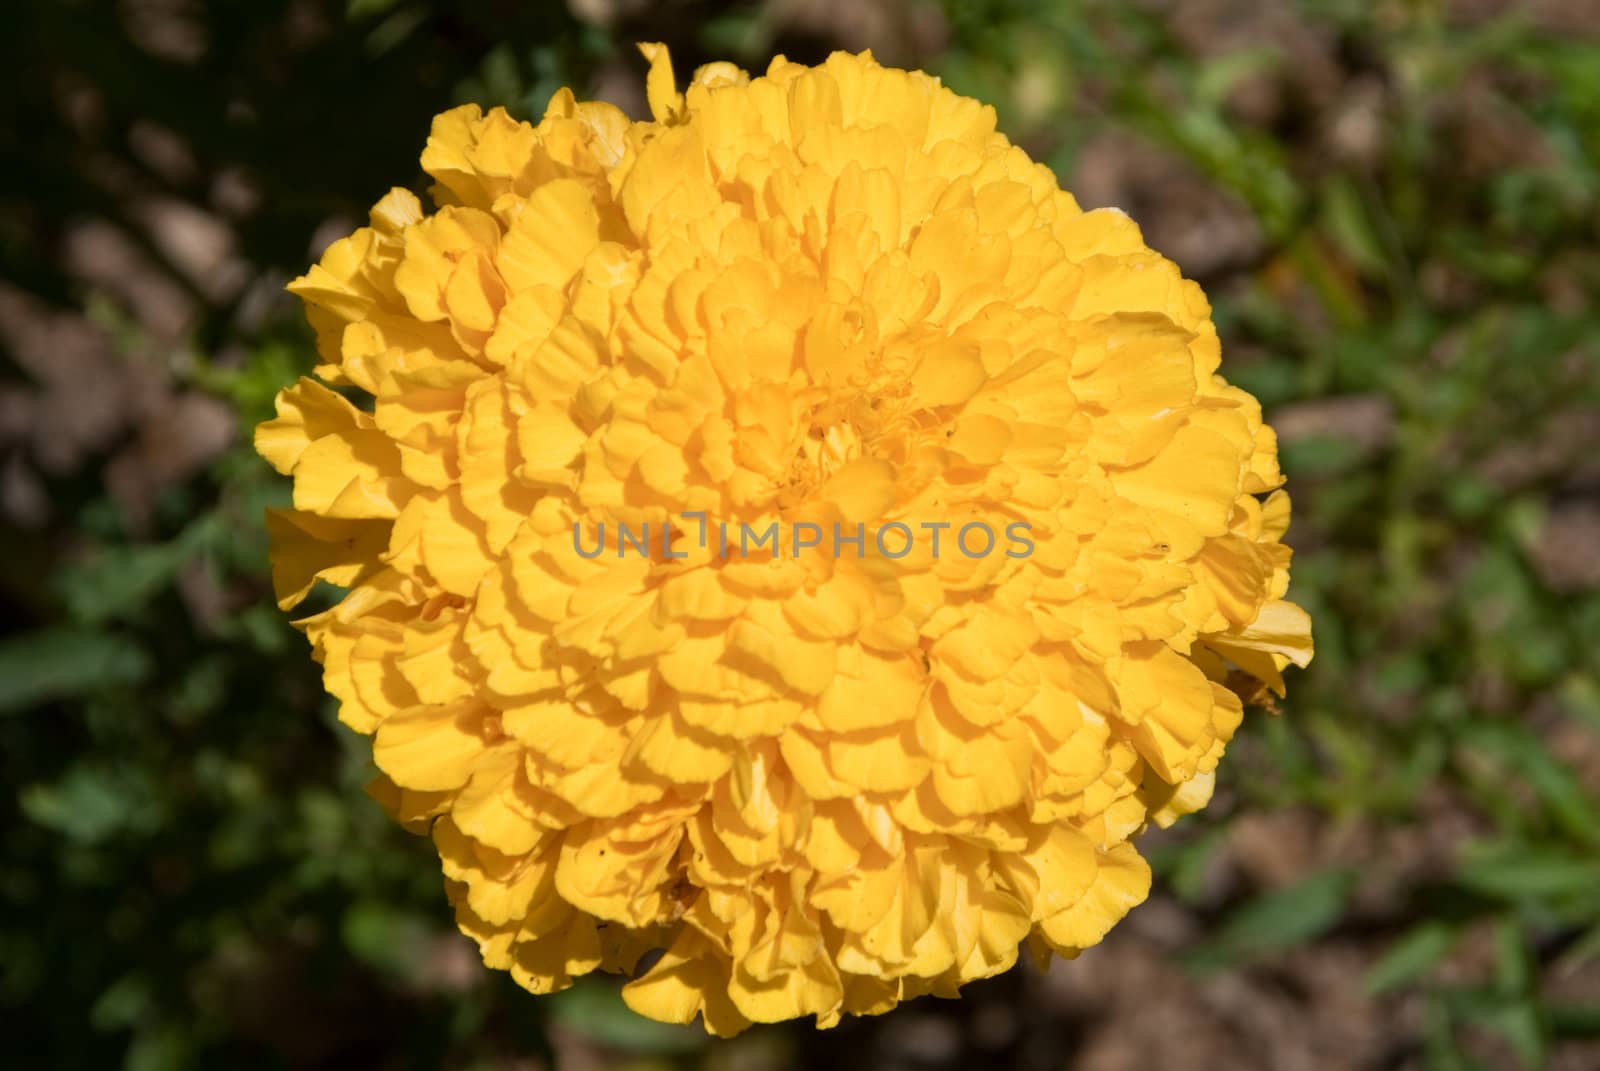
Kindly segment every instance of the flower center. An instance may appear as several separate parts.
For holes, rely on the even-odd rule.
[[[801,437],[779,494],[780,508],[791,508],[803,502],[835,473],[849,463],[863,456],[865,452],[862,437],[851,420],[841,418],[830,422],[825,417],[814,420]]]

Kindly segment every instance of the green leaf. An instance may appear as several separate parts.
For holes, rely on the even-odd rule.
[[[1544,803],[1563,831],[1578,841],[1600,846],[1600,809],[1585,790],[1572,770],[1553,756],[1539,737],[1524,726],[1493,723],[1482,723],[1466,728],[1462,740],[1466,745],[1482,750],[1505,763],[1524,778]]]
[[[1537,970],[1532,950],[1528,946],[1527,935],[1515,917],[1507,916],[1500,919],[1496,928],[1496,962],[1495,983],[1502,993],[1512,996],[1526,995],[1537,980]]]
[[[188,1033],[175,1023],[167,1023],[156,1027],[139,1031],[135,1036],[128,1050],[124,1065],[125,1071],[179,1071],[191,1065],[193,1044]]]
[[[147,830],[159,824],[160,811],[147,776],[136,768],[118,768],[96,761],[79,761],[56,783],[30,785],[19,794],[22,811],[32,821],[82,844],[101,843],[126,830]]]
[[[1474,994],[1474,999],[1459,1004],[1459,1013],[1469,1022],[1499,1035],[1509,1043],[1519,1059],[1526,1066],[1543,1067],[1546,1047],[1544,1022],[1537,1001],[1532,997],[1510,1001],[1485,995]]]
[[[703,1048],[708,1040],[699,1028],[659,1022],[643,1017],[634,1012],[622,1001],[619,985],[606,979],[592,978],[582,980],[570,988],[549,998],[552,1018],[580,1033],[607,1046],[642,1053],[681,1053]]]
[[[181,537],[166,544],[109,546],[97,549],[82,563],[62,574],[58,584],[72,620],[92,624],[126,616],[146,606],[156,594],[171,584],[179,567],[192,551],[191,541]]]
[[[1304,477],[1329,477],[1339,475],[1364,462],[1370,453],[1368,449],[1352,440],[1329,436],[1317,435],[1284,445],[1282,462],[1286,469]]]
[[[1590,897],[1600,892],[1600,861],[1556,848],[1511,846],[1480,846],[1471,850],[1456,876],[1458,882],[1470,889],[1494,898],[1512,902],[1572,896]]]
[[[1561,1038],[1600,1038],[1600,1004],[1552,1004],[1546,1012],[1552,1034]]]
[[[1561,969],[1574,970],[1600,957],[1600,922],[1589,927],[1579,939],[1564,952],[1560,958]]]
[[[433,932],[421,916],[374,899],[353,904],[343,915],[340,932],[345,946],[358,958],[384,973],[403,978],[418,978],[425,974],[429,942]]]
[[[1193,903],[1202,899],[1208,879],[1212,861],[1225,842],[1226,829],[1219,826],[1152,851],[1149,860],[1156,873],[1184,901]]]
[[[89,1019],[96,1030],[109,1031],[133,1027],[148,1016],[154,1004],[148,978],[143,972],[133,972],[123,976],[106,988],[91,1009]]]
[[[0,714],[10,713],[52,700],[75,698],[109,688],[134,684],[144,679],[149,670],[148,659],[132,639],[115,633],[63,627],[36,631],[0,641]]]
[[[1457,939],[1458,933],[1453,927],[1437,922],[1428,922],[1414,928],[1394,943],[1368,971],[1362,982],[1368,994],[1377,995],[1402,986],[1416,979],[1427,971],[1446,955]]]
[[[1324,228],[1345,255],[1366,275],[1381,277],[1388,272],[1387,259],[1354,183],[1345,175],[1337,175],[1326,183],[1323,190],[1322,219]]]
[[[365,17],[380,14],[395,6],[398,0],[347,0],[347,17],[353,21]]]
[[[1354,882],[1354,872],[1336,867],[1317,874],[1301,882],[1260,896],[1233,912],[1215,938],[1195,948],[1189,955],[1190,963],[1198,969],[1212,969],[1252,958],[1312,940],[1331,929],[1341,918]]]
[[[1252,46],[1234,50],[1209,59],[1201,65],[1193,80],[1193,98],[1211,109],[1220,109],[1225,105],[1228,94],[1240,80],[1281,67],[1284,61],[1282,50],[1268,46]]]

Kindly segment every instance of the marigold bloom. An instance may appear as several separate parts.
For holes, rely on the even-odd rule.
[[[347,726],[373,737],[377,795],[409,828],[432,831],[461,928],[529,990],[548,993],[595,969],[636,974],[623,993],[637,1012],[729,1034],[755,1022],[811,1015],[823,1026],[1008,969],[1024,943],[1042,960],[1093,945],[1149,890],[1149,871],[1130,838],[1204,805],[1242,704],[1224,679],[1241,670],[1282,694],[1281,669],[1310,659],[1309,619],[1286,601],[1288,502],[1259,403],[1218,376],[1220,349],[1205,297],[1116,210],[1086,211],[995,129],[995,112],[926,76],[840,53],[815,69],[775,59],[764,78],[712,63],[678,93],[665,49],[648,45],[650,123],[560,91],[537,127],[468,105],[437,117],[423,157],[437,211],[398,188],[291,289],[306,302],[323,364],[284,393],[256,445],[293,483],[293,509],[272,514],[274,583],[287,610],[320,578],[350,590],[334,608],[303,621]],[[935,553],[925,538],[899,559],[876,553],[725,556],[688,538],[623,555],[618,525],[685,526],[686,513],[762,528],[782,524],[1029,527],[1032,555]],[[366,410],[324,383],[373,396]]]

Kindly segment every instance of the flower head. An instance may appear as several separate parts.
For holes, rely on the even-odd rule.
[[[293,483],[293,508],[270,516],[280,605],[292,608],[319,578],[350,590],[332,609],[303,621],[347,726],[373,737],[377,795],[406,825],[433,834],[460,927],[528,989],[547,993],[594,969],[635,974],[624,996],[642,1014],[730,1034],[751,1022],[814,1015],[822,1026],[1008,969],[1024,943],[1041,958],[1093,945],[1148,891],[1149,871],[1130,839],[1206,803],[1218,761],[1243,712],[1227,674],[1242,671],[1282,694],[1281,669],[1311,657],[1307,615],[1286,601],[1288,501],[1257,401],[1218,376],[1220,350],[1204,296],[1116,210],[1082,211],[1051,174],[996,132],[994,112],[925,76],[839,53],[815,69],[776,59],[763,78],[711,63],[678,93],[665,49],[648,45],[650,123],[560,91],[537,127],[467,105],[436,118],[423,158],[436,211],[398,188],[291,289],[306,302],[323,364],[281,396],[256,445]],[[779,532],[777,553],[721,545],[728,529]]]

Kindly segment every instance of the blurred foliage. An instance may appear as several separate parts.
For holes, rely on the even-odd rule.
[[[1600,604],[1593,587],[1552,582],[1540,547],[1555,512],[1600,501],[1592,432],[1600,394],[1600,40],[1542,27],[1520,11],[1460,20],[1434,4],[1309,1],[1286,7],[1294,23],[1333,39],[1351,78],[1321,104],[1295,95],[1293,48],[1267,39],[1199,49],[1168,7],[1145,4],[951,0],[943,9],[946,46],[918,59],[960,90],[996,104],[1004,130],[1066,177],[1110,134],[1157,151],[1231,205],[1257,237],[1233,263],[1202,274],[1226,345],[1226,374],[1301,428],[1283,447],[1295,503],[1295,591],[1317,622],[1317,662],[1293,679],[1284,717],[1247,719],[1213,807],[1155,844],[1158,884],[1208,923],[1184,962],[1197,973],[1239,969],[1342,935],[1366,942],[1368,992],[1420,1002],[1421,1026],[1399,1046],[1397,1067],[1543,1066],[1569,1044],[1600,1034],[1600,1005],[1550,997],[1551,978],[1600,956]],[[0,533],[0,758],[7,787],[0,992],[16,1049],[51,1067],[494,1067],[555,1058],[551,1038],[591,1037],[636,1066],[699,1066],[710,1050],[699,1034],[635,1019],[601,981],[540,1001],[462,961],[428,855],[361,796],[370,768],[361,741],[337,726],[305,647],[270,600],[261,512],[287,494],[238,433],[235,447],[160,494],[137,524],[106,487],[107,448],[72,471],[45,474],[51,519]],[[241,169],[261,206],[236,220],[238,254],[267,279],[302,269],[310,235],[329,218],[353,220],[392,183],[420,184],[415,159],[432,113],[465,98],[535,116],[553,88],[636,67],[630,40],[672,41],[681,72],[714,55],[761,67],[775,49],[810,62],[828,46],[759,4],[571,4],[571,10],[628,15],[605,30],[557,4],[375,0],[143,5],[39,0],[10,13],[0,53],[13,76],[0,113],[9,182],[0,197],[0,258],[7,283],[63,309],[93,309],[99,296],[66,268],[60,245],[76,219],[109,220],[176,280],[184,277],[130,214],[116,175],[195,201],[207,191],[152,171],[130,147],[129,129],[152,119],[188,147],[195,175]],[[311,363],[307,334],[287,300],[263,314],[197,293],[200,313],[165,365],[178,386],[227,401],[245,429],[268,413],[274,391]],[[1387,848],[1329,857],[1284,885],[1216,891],[1215,870],[1242,815],[1298,812]],[[1327,125],[1360,80],[1377,88],[1368,145],[1340,154]],[[761,1034],[773,1067],[821,1045],[804,1026]],[[163,45],[129,29],[149,9],[178,21]],[[1489,949],[1482,971],[1441,970],[1469,945]],[[136,324],[117,322],[128,361],[151,347]],[[1289,85],[1273,108],[1249,107],[1248,88]],[[0,375],[26,383],[29,371],[0,351]],[[64,119],[87,92],[90,119]]]

